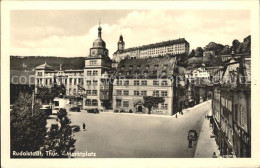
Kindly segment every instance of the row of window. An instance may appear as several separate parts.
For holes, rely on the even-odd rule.
[[[98,71],[96,70],[92,71],[87,71],[87,76],[97,76],[98,75]]]
[[[154,67],[154,68],[158,68],[160,66],[157,64],[153,66],[147,65],[144,67],[147,69]],[[168,65],[166,63],[165,65],[164,63],[163,68],[166,69]],[[136,69],[140,69],[141,67],[141,65],[137,65],[136,68]],[[129,69],[133,69],[133,65],[131,65],[130,64]],[[125,69],[125,66],[122,66],[121,69]]]
[[[134,85],[137,86],[141,84],[142,86],[146,86],[147,85],[147,81],[146,80],[142,80],[141,82],[138,80],[134,80]],[[129,80],[123,80],[125,81],[121,80],[117,80],[117,83],[115,84],[120,85],[129,85]],[[162,82],[161,80],[161,84],[162,86],[166,86],[168,85],[168,81],[167,80],[163,80]],[[159,80],[153,80],[153,85],[158,86],[159,84]]]
[[[97,94],[97,90],[86,90],[86,94],[89,95],[91,95],[96,96]]]
[[[128,96],[129,94],[129,90],[116,90],[116,95],[120,96],[121,95]],[[147,96],[147,91],[134,91],[134,96]],[[153,91],[153,92],[152,96],[157,97],[161,96],[160,95],[160,92],[158,91]],[[162,97],[166,97],[168,96],[168,92],[166,91],[161,91],[161,95]]]
[[[123,104],[123,107],[128,108],[129,106],[129,101],[124,101],[126,100],[122,101],[121,99],[117,99],[116,102],[116,106],[117,108],[122,107]],[[168,104],[164,103],[161,104],[161,109],[167,110],[168,108]],[[158,109],[158,105],[154,107],[156,108],[154,109]]]
[[[92,99],[86,99],[85,104],[85,106],[98,106],[98,101],[96,99],[90,100]]]

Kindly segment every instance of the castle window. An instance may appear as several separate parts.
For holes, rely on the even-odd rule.
[[[87,95],[91,95],[91,90],[88,90],[86,91]]]
[[[91,106],[91,100],[89,99],[88,98],[85,102],[85,106]]]
[[[134,80],[134,84],[135,86],[139,85],[139,80]]]
[[[134,95],[137,96],[139,96],[139,91],[134,91]]]
[[[117,80],[117,85],[122,85],[122,80],[117,79],[119,80]]]
[[[94,86],[97,86],[98,81],[96,80],[94,80],[93,83]]]
[[[97,95],[97,90],[92,90],[92,95]]]
[[[129,101],[123,101],[123,107],[129,107]]]
[[[168,84],[168,82],[164,80],[165,81],[162,81],[161,85],[163,86],[167,86]]]
[[[96,71],[93,71],[93,75],[96,76],[98,75],[98,71],[94,70]]]
[[[159,97],[159,91],[153,91],[153,96],[155,97]]]
[[[163,97],[167,97],[167,91],[161,91],[161,96]]]
[[[38,72],[37,74],[38,76],[42,76],[42,72]]]
[[[154,80],[153,83],[153,85],[159,85],[159,81],[158,80]]]
[[[92,106],[98,106],[98,101],[95,99],[93,99],[92,102]]]
[[[144,96],[148,95],[147,94],[147,91],[141,91],[141,95]]]
[[[129,91],[128,90],[124,90],[124,95],[127,96],[129,95]]]
[[[92,71],[87,71],[87,76],[91,76],[92,75]]]
[[[147,86],[145,85],[147,85],[147,81],[141,81],[141,85]]]
[[[116,107],[121,107],[122,105],[122,100],[120,99],[116,99]]]
[[[161,109],[163,109],[167,110],[168,108],[168,104],[161,104]]]
[[[90,86],[91,85],[91,81],[89,80],[87,80],[87,85]]]
[[[116,95],[122,95],[122,90],[116,90]]]

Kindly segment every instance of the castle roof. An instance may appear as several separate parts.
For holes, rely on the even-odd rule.
[[[120,61],[117,69],[115,75],[118,79],[118,77],[123,77],[131,79],[132,78],[155,78],[159,77],[164,78],[169,78],[173,76],[175,72],[179,72],[179,70],[176,64],[176,57],[165,56],[163,57],[151,57],[139,59],[125,59]]]

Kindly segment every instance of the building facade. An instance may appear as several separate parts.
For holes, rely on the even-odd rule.
[[[84,102],[83,109],[93,109],[95,108],[103,110],[104,108],[108,108],[112,104],[111,99],[111,94],[112,84],[109,79],[109,76],[107,72],[110,71],[111,67],[111,60],[108,55],[108,51],[106,48],[106,44],[101,37],[102,29],[99,25],[98,32],[98,38],[93,42],[93,46],[90,50],[90,54],[89,55],[85,60],[84,77],[86,77],[85,81],[84,86],[86,92],[86,96],[84,96],[83,101]]]
[[[214,123],[214,132],[216,136],[216,141],[219,147],[221,154],[227,157],[229,156],[244,157],[251,157],[251,86],[251,59],[248,55],[244,55],[239,58],[239,60],[235,62],[235,57],[231,59],[229,63],[225,65],[222,75],[222,80],[221,84],[216,84],[214,89],[212,103],[212,107]]]
[[[138,113],[148,113],[147,109],[144,105],[144,96],[163,97],[165,101],[157,105],[152,109],[151,113],[154,114],[172,115],[182,110],[182,106],[185,96],[184,87],[178,86],[176,88],[176,84],[172,82],[172,78],[179,73],[176,63],[176,57],[150,57],[136,60],[126,59],[120,62],[117,69],[116,74],[116,78],[113,84],[113,109],[116,111],[120,111]]]
[[[174,40],[165,41],[157,43],[131,48],[129,48],[125,49],[125,43],[121,34],[119,40],[117,44],[118,45],[117,50],[113,55],[113,59],[117,62],[127,57],[129,57],[133,59],[136,59],[150,57],[164,56],[168,54],[169,55],[186,54],[190,53],[189,52],[190,47],[188,42],[183,38],[178,39]]]

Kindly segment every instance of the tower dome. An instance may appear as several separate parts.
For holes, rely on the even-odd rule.
[[[98,32],[98,37],[93,43],[93,47],[98,48],[106,48],[106,43],[102,40],[101,35],[102,31],[101,33],[102,29],[99,25]]]

